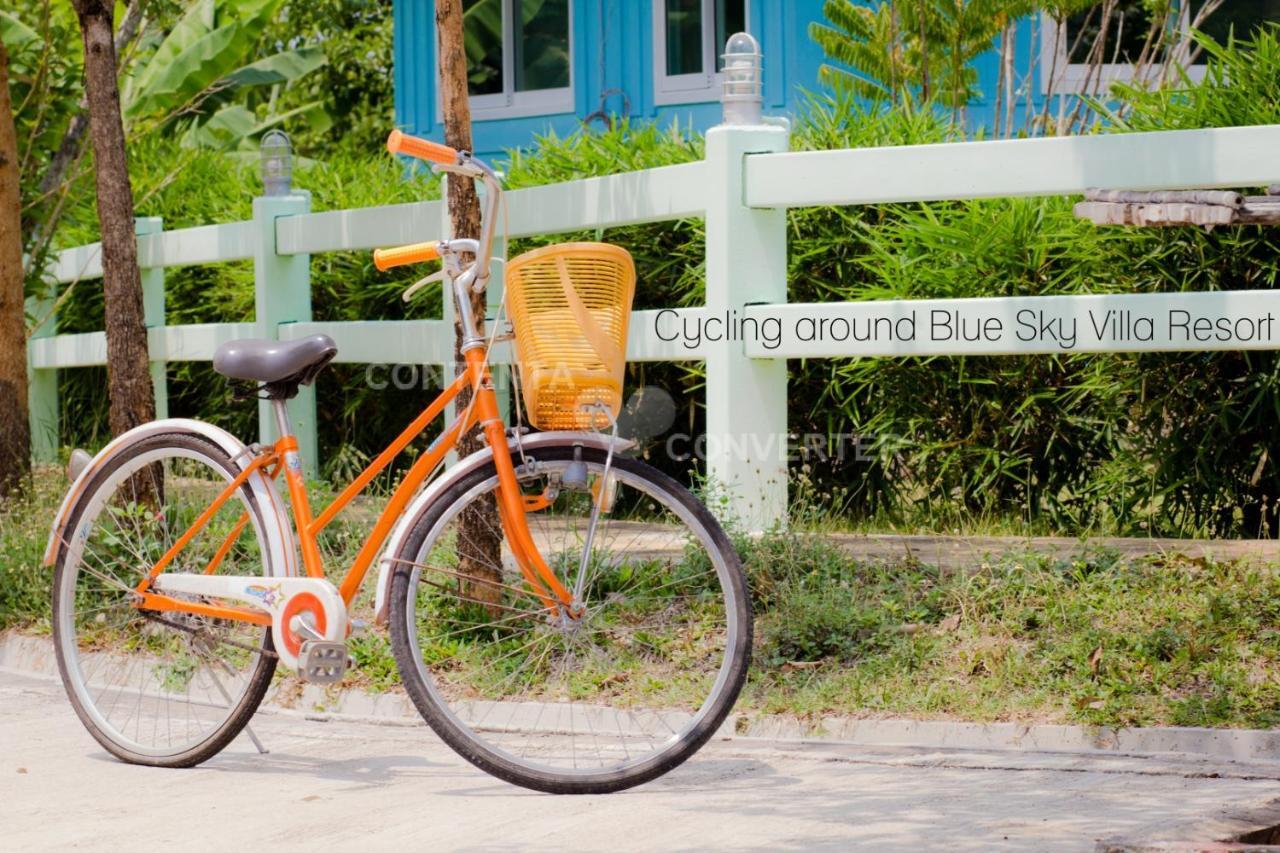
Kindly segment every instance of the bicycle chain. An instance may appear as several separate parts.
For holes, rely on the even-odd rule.
[[[143,610],[142,614],[144,618],[196,636],[200,636],[201,629],[181,624]],[[279,659],[278,653],[236,641],[223,638],[217,642],[259,654],[270,659]]]

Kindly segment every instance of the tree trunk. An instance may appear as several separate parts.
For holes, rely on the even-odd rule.
[[[102,243],[102,258],[110,408],[109,425],[114,436],[155,418],[153,390],[150,373],[141,281],[138,267],[133,204],[120,106],[113,27],[113,3],[108,0],[73,0],[84,42],[85,85],[97,191],[97,205]]]
[[[463,12],[461,0],[437,0],[435,7],[439,47],[441,90],[446,144],[458,150],[472,151],[472,143],[466,61],[463,38]],[[501,575],[501,529],[496,508],[491,495],[473,503],[460,517],[460,535],[458,545],[459,574],[473,579],[462,584],[464,597],[491,605],[499,604],[502,600]],[[481,222],[479,202],[473,181],[465,179],[451,179],[448,183],[448,206],[453,234],[458,237],[479,237]],[[478,427],[461,439],[458,453],[465,456],[482,448]],[[459,373],[465,370],[465,360],[460,351],[463,329],[455,323],[455,362]],[[486,309],[484,294],[471,294],[474,316],[484,317]],[[462,410],[470,403],[471,393],[469,387],[458,396],[456,405]],[[489,607],[490,615],[499,614],[498,607]]]
[[[1003,138],[1009,138],[1013,136],[1013,128],[1012,124],[1014,112],[1015,84],[1015,77],[1014,54],[1016,48],[1017,34],[1017,21],[1011,21],[1006,29],[1004,38],[1007,42],[1007,50],[1002,57],[1002,66],[1005,80],[1004,101],[1005,110]]]
[[[0,40],[0,495],[5,495],[23,482],[30,470],[31,449],[28,415],[28,395],[21,225],[20,177],[15,125],[9,91],[8,52]]]
[[[919,15],[919,22],[921,89],[921,100],[926,103],[930,100],[931,94],[930,65],[928,52],[929,46],[927,27],[929,12],[926,3],[921,1]]]

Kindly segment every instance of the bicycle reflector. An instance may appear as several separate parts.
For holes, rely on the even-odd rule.
[[[602,243],[582,242],[549,246],[525,253],[507,262],[506,299],[514,330],[523,395],[532,424],[542,430],[604,429],[611,426],[600,405],[616,418],[621,407],[628,325],[635,286],[635,267],[629,252],[619,247]]]

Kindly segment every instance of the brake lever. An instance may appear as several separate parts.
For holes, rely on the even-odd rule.
[[[470,163],[456,164],[447,164],[433,163],[430,168],[435,174],[448,173],[455,174],[476,179],[483,178],[485,174],[484,170]]]
[[[443,281],[445,277],[445,270],[442,269],[417,281],[403,292],[402,299],[405,302],[409,302],[417,291],[429,284],[439,281]]]

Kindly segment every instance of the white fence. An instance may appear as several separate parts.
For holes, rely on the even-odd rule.
[[[1027,297],[962,300],[787,304],[785,208],[815,205],[851,205],[991,197],[1078,194],[1093,186],[1149,190],[1262,186],[1280,182],[1280,126],[789,153],[784,127],[717,127],[708,132],[705,161],[510,192],[511,237],[701,217],[706,223],[706,302],[703,308],[635,312],[627,354],[632,361],[706,360],[707,473],[727,488],[737,513],[758,527],[785,513],[787,424],[786,358],[1280,348],[1280,291],[1233,291],[1229,293]],[[307,196],[258,198],[250,221],[163,232],[155,219],[139,219],[139,247],[159,412],[165,413],[164,362],[209,360],[219,342],[250,335],[287,339],[324,331],[340,347],[339,362],[448,364],[452,350],[451,305],[442,321],[312,323],[310,305],[309,255],[433,239],[447,233],[446,215],[440,202],[311,213]],[[255,262],[256,322],[165,327],[164,268],[247,259]],[[54,335],[46,320],[30,341],[33,434],[38,457],[49,458],[57,448],[57,369],[106,363],[104,334]],[[51,278],[62,284],[102,275],[96,243],[61,252]],[[314,463],[316,456],[313,392],[290,404],[305,455]],[[36,318],[51,315],[53,293],[29,309]]]

